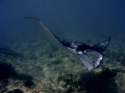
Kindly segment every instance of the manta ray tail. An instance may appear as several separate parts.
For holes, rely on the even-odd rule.
[[[35,17],[24,17],[24,19],[30,19],[39,23],[42,28],[42,30],[43,28],[45,32],[46,31],[49,35],[53,36],[56,40],[64,46],[66,47],[70,47],[70,42],[68,42],[62,39],[56,35],[54,35],[56,34],[48,29],[48,28],[39,18]]]

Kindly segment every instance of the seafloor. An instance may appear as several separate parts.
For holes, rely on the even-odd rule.
[[[48,41],[35,41],[31,43],[30,41],[11,43],[11,48],[17,51],[23,55],[23,56],[20,57],[16,56],[12,56],[0,55],[0,93],[125,93],[125,49],[119,46],[115,48],[109,47],[109,49],[105,52],[104,65],[106,66],[104,70],[96,69],[95,71],[89,72],[84,68],[83,63],[82,65],[77,57],[68,50],[61,46],[60,44],[51,42],[52,41],[48,39]]]

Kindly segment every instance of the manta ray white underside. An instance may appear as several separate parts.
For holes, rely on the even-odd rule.
[[[77,54],[77,55],[80,59],[81,61],[84,65],[89,71],[94,69],[98,67],[98,65],[99,67],[103,58],[103,55],[99,53],[98,52],[93,50],[90,50],[85,53],[81,54]]]
[[[86,68],[90,71],[100,66],[101,62],[102,62],[103,56],[102,54],[94,50],[88,49],[84,51],[80,51],[78,52],[73,49],[68,48],[70,49],[68,50],[71,50],[80,60]]]

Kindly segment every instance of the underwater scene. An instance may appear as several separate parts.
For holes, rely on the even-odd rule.
[[[124,3],[125,5],[125,0],[59,0],[0,0],[0,93],[125,93],[125,14],[124,12],[125,8]]]

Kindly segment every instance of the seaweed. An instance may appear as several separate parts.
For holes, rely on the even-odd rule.
[[[59,77],[59,81],[63,81],[65,82],[63,87],[65,88],[66,92],[67,93],[75,93],[73,92],[80,93],[85,93],[83,92],[88,93],[118,93],[118,87],[115,81],[115,76],[116,78],[117,72],[115,70],[111,70],[107,68],[108,69],[106,69],[102,71],[97,73],[98,72],[90,72],[84,73],[79,76],[71,74],[67,74],[63,76]]]
[[[25,87],[30,88],[34,85],[33,78],[31,76],[23,74],[17,73],[13,66],[10,64],[4,62],[0,62],[0,93],[3,93],[8,90],[7,89],[6,87],[10,84],[10,80],[14,80],[14,81],[18,80],[23,82]],[[15,90],[15,92],[9,92],[10,93],[22,93],[20,92],[16,92],[18,90]]]

